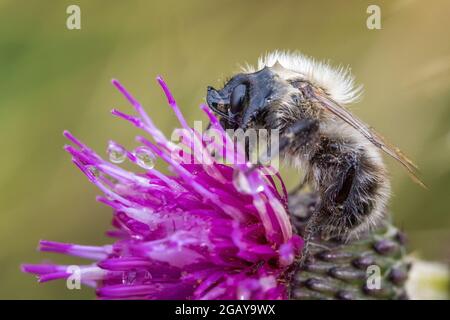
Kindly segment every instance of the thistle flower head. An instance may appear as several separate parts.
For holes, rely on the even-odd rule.
[[[293,234],[287,210],[287,194],[280,177],[267,175],[267,167],[248,171],[243,150],[235,148],[215,117],[206,106],[201,106],[220,138],[208,143],[200,132],[189,127],[163,80],[158,79],[181,126],[179,143],[172,142],[158,129],[139,103],[117,80],[112,82],[133,106],[138,115],[132,116],[113,109],[113,114],[128,121],[152,137],[153,142],[142,136],[135,137],[141,146],[131,151],[112,140],[108,146],[109,161],[104,159],[68,132],[63,132],[71,143],[64,148],[71,154],[74,163],[103,194],[97,200],[113,208],[113,230],[107,234],[116,240],[112,245],[88,246],[45,241],[40,241],[40,250],[61,253],[88,259],[94,262],[79,267],[79,275],[82,283],[96,288],[96,293],[99,298],[116,299],[133,298],[150,299],[285,299],[289,269],[302,245],[302,239]],[[67,278],[73,274],[68,266],[52,264],[22,265],[24,271],[37,275],[40,282]],[[234,165],[220,164],[212,154],[220,156],[231,149],[236,161]],[[141,173],[127,171],[119,165],[127,159],[143,169]],[[155,161],[165,161],[171,174],[167,175],[153,168]],[[274,181],[274,177],[280,180],[279,185]]]

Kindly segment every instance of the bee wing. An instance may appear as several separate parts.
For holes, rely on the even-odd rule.
[[[377,147],[399,162],[408,172],[411,178],[417,183],[423,187],[426,188],[426,187],[419,177],[418,168],[406,155],[404,155],[400,149],[387,142],[383,137],[372,128],[367,125],[344,107],[335,102],[331,98],[327,97],[316,90],[311,88],[310,92],[312,92],[314,98],[318,100],[320,104],[326,111],[330,112],[344,121],[361,133],[366,138]]]

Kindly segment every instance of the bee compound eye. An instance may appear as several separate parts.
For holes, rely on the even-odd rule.
[[[240,112],[243,108],[244,103],[246,94],[246,89],[247,91],[246,85],[242,84],[237,86],[233,89],[233,90],[231,94],[230,101],[230,110],[232,114],[236,114]]]

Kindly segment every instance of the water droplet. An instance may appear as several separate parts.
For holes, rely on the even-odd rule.
[[[113,163],[118,164],[124,162],[126,158],[126,150],[121,146],[111,141],[108,145],[107,152],[109,156],[109,160]]]
[[[99,170],[96,166],[92,165],[90,165],[86,166],[87,169],[93,176],[98,177],[100,175],[100,171]]]
[[[251,173],[236,168],[233,174],[233,183],[235,187],[239,192],[247,194],[256,194],[261,192],[264,190],[264,186],[258,183],[254,183],[250,182],[254,179],[251,179],[250,175]]]
[[[137,160],[137,164],[141,167],[145,169],[150,169],[154,168],[156,158],[153,152],[149,149],[145,147],[139,147],[135,149],[134,154],[136,156]]]

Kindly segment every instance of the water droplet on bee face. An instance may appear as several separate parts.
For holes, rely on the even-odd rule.
[[[145,169],[153,169],[155,165],[156,156],[155,155],[149,148],[145,147],[139,147],[135,149],[134,154],[136,158],[137,164],[141,167]]]
[[[236,168],[233,173],[233,184],[238,191],[245,194],[256,194],[262,192],[264,189],[264,185],[263,185],[259,183],[251,183],[252,180],[250,176],[248,176],[252,173],[250,172]]]
[[[125,161],[126,157],[126,150],[121,146],[113,142],[108,143],[107,154],[108,152],[110,162],[117,164],[122,163]]]

